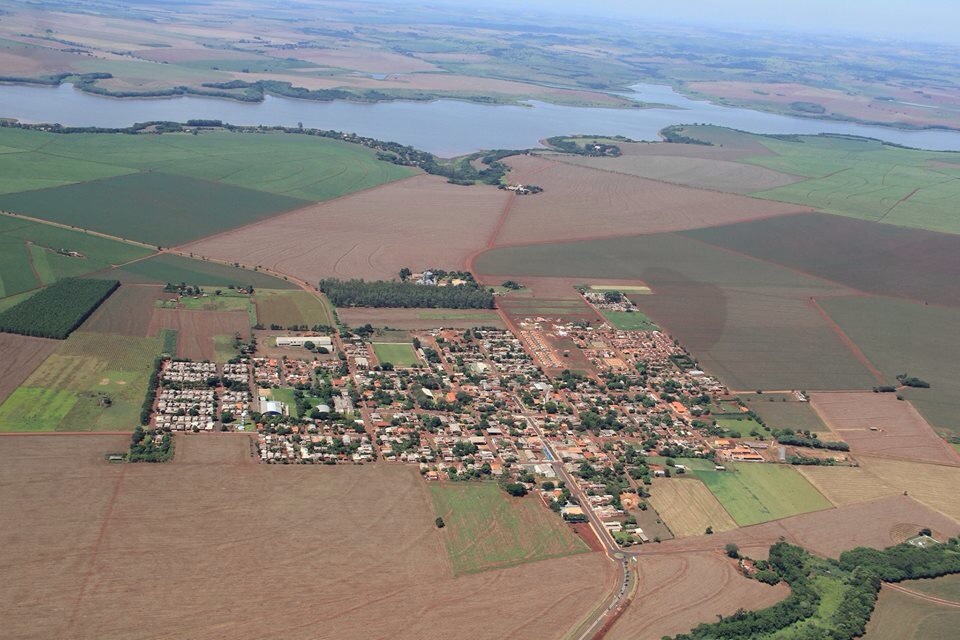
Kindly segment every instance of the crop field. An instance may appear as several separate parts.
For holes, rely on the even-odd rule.
[[[390,327],[410,330],[421,329],[446,328],[464,329],[482,326],[490,326],[502,328],[503,324],[499,315],[494,310],[452,309],[399,309],[343,308],[337,311],[340,320],[351,327],[361,326],[368,323],[375,327]]]
[[[602,315],[615,327],[622,330],[649,331],[659,330],[659,328],[653,321],[641,312],[601,311]]]
[[[602,554],[587,553],[454,579],[443,545],[444,532],[434,527],[436,514],[424,484],[414,469],[393,465],[326,468],[250,464],[246,437],[178,438],[176,460],[168,464],[110,465],[103,460],[104,453],[126,449],[128,436],[6,437],[0,450],[0,503],[19,517],[0,520],[0,547],[6,574],[0,585],[0,611],[6,635],[113,639],[171,634],[202,640],[229,637],[246,640],[268,636],[296,640],[316,639],[318,628],[331,637],[461,637],[463,628],[482,629],[481,638],[532,637],[559,640],[602,599],[612,572]],[[306,548],[327,549],[328,553],[257,553],[258,540],[295,540]],[[144,631],[142,601],[148,590],[154,609],[150,630]],[[131,553],[131,540],[151,554]],[[303,602],[312,602],[308,621],[304,617]],[[297,593],[297,597],[276,598],[278,593]],[[590,580],[569,580],[570,576],[591,576]]]
[[[960,251],[960,236],[874,223],[817,213],[807,213],[683,232],[687,236],[836,282],[860,291],[960,307],[960,266],[954,258]]]
[[[939,464],[960,465],[960,456],[938,435],[909,402],[900,401],[891,393],[853,392],[811,393],[811,405],[834,434],[850,445],[852,453]]]
[[[792,468],[779,465],[756,463],[733,463],[727,465],[727,471],[696,470],[695,474],[714,494],[726,510],[741,527],[831,507],[830,502]]]
[[[755,420],[744,414],[738,414],[736,415],[714,415],[717,425],[723,429],[738,432],[744,437],[752,437],[749,435],[753,432],[766,434],[768,430]]]
[[[186,249],[196,254],[251,266],[259,265],[314,282],[323,277],[392,279],[403,266],[416,271],[432,268],[463,269],[469,256],[484,247],[508,198],[505,192],[487,187],[466,188],[450,184],[435,176],[417,176],[333,201],[312,206],[291,214],[191,244]]]
[[[149,335],[149,329],[155,303],[169,296],[162,291],[162,287],[150,285],[132,285],[123,285],[102,304],[81,327],[85,332],[145,337]]]
[[[960,468],[950,466],[923,464],[890,459],[861,456],[859,461],[863,469],[899,491],[908,493],[912,497],[933,509],[960,522],[960,495],[955,489],[960,481]]]
[[[159,339],[87,333],[78,330],[60,345],[0,406],[0,431],[131,431],[138,422],[140,409],[145,395],[147,381],[154,358],[161,352]],[[104,395],[111,400],[109,406],[102,402]]]
[[[461,484],[430,485],[429,489],[438,515],[444,519],[446,526],[442,533],[455,575],[474,573],[585,552],[588,548],[557,515],[547,510],[536,497],[512,498],[503,493],[496,484]]]
[[[718,615],[731,615],[741,608],[751,610],[771,606],[787,596],[790,590],[784,585],[773,587],[743,577],[737,570],[733,561],[720,554],[710,551],[678,555],[669,554],[645,555],[638,562],[639,590],[631,604],[606,636],[612,640],[633,640],[639,638],[658,638],[686,632],[703,622],[715,622]]]
[[[957,328],[960,324],[960,310],[913,303],[908,301],[885,298],[852,297],[823,299],[820,303],[830,316],[860,348],[875,366],[886,375],[891,384],[897,374],[906,373],[922,378],[932,384],[930,389],[905,389],[901,392],[933,426],[948,433],[960,433],[956,417],[960,411],[960,378],[956,374],[955,362],[960,362],[960,345],[955,338]]]
[[[126,283],[149,284],[183,283],[208,287],[251,286],[255,288],[284,289],[293,289],[296,285],[264,273],[206,261],[192,259],[170,254],[163,254],[104,273],[103,277],[116,278]]]
[[[54,340],[0,333],[0,403],[7,399],[12,392],[51,354],[56,351],[60,343]]]
[[[249,315],[245,312],[229,311],[208,311],[177,309],[154,309],[149,329],[149,335],[158,335],[161,330],[166,329],[178,331],[177,357],[213,361],[217,359],[216,336],[229,336],[231,341],[238,332],[243,339],[249,339],[250,329]]]
[[[517,199],[496,239],[498,245],[574,240],[626,234],[656,233],[724,224],[798,212],[804,209],[795,206],[770,203],[741,196],[688,188],[621,174],[579,167],[534,156],[516,156],[507,161],[514,170],[508,175],[511,181],[538,185],[544,188],[544,193]]]
[[[902,592],[886,584],[882,589],[865,635],[865,640],[906,640],[947,639],[955,636],[960,622],[960,608],[939,603]]]
[[[874,500],[902,493],[892,486],[888,484],[880,477],[861,468],[836,466],[798,466],[797,470],[802,475],[836,506],[841,506]]]
[[[360,146],[313,136],[276,133],[248,134],[220,131],[202,132],[198,135],[182,134],[115,136],[96,134],[63,135],[2,129],[0,133],[0,145],[13,147],[19,152],[0,155],[0,193],[31,190],[105,178],[139,171],[157,171],[243,187],[308,201],[325,200],[412,175],[414,170],[377,160],[373,151]]]
[[[164,246],[175,245],[306,206],[308,201],[190,177],[152,172],[145,172],[42,190],[0,196],[0,209],[124,238]]]
[[[739,394],[739,398],[764,421],[770,429],[792,429],[796,431],[809,431],[819,433],[829,430],[808,402],[797,401],[792,394],[773,394],[765,393],[760,395],[756,394]]]
[[[960,574],[953,574],[934,579],[922,579],[906,581],[899,584],[903,587],[912,591],[939,598],[942,598],[960,603]]]
[[[406,343],[392,343],[376,342],[372,344],[378,360],[381,364],[389,362],[397,367],[403,368],[414,367],[422,364],[419,358],[413,348],[412,344]]]
[[[715,533],[735,529],[738,525],[730,516],[717,499],[701,481],[690,478],[681,478],[661,479],[657,478],[654,482],[649,501],[660,517],[668,526],[675,537],[685,537],[703,534],[709,526]]]
[[[59,339],[65,339],[87,319],[119,286],[118,281],[71,279],[65,279],[39,291],[0,313],[0,331],[16,334]]]
[[[952,158],[951,154],[895,148],[873,141],[828,137],[804,136],[801,142],[789,142],[766,138],[762,142],[777,154],[752,158],[751,162],[785,173],[808,176],[809,180],[768,190],[754,195],[761,197],[815,208],[831,213],[896,225],[952,233],[960,233],[960,223],[952,213],[951,205],[960,195],[959,171],[931,165],[931,159]]]
[[[734,390],[779,389],[843,389],[870,388],[878,382],[835,333],[816,307],[810,303],[810,296],[836,295],[850,290],[802,274],[713,247],[674,233],[579,242],[491,249],[478,257],[474,266],[486,282],[509,276],[522,282],[542,277],[600,280],[611,278],[632,279],[648,284],[654,295],[629,295],[636,305],[659,326],[682,342],[706,368]]]
[[[335,326],[335,322],[327,305],[318,296],[304,290],[278,290],[258,289],[255,293],[256,314],[259,322],[268,327],[275,324],[284,327],[295,325],[320,325]]]

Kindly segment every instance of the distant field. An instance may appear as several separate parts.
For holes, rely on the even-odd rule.
[[[903,587],[913,591],[936,597],[954,601],[960,603],[960,574],[953,574],[930,580],[931,579],[911,580],[900,583]]]
[[[955,520],[960,521],[960,495],[955,488],[960,485],[960,467],[926,464],[889,459],[860,456],[859,461],[863,469],[900,492],[906,492],[914,499]]]
[[[74,333],[27,378],[0,406],[0,431],[131,431],[139,421],[139,413],[145,395],[147,381],[154,359],[160,352],[160,339],[96,334],[79,331]],[[110,406],[103,406],[100,394],[106,394],[112,402]]]
[[[492,310],[428,309],[383,309],[361,308],[342,308],[337,311],[340,320],[350,326],[358,326],[369,323],[376,327],[387,326],[402,329],[429,329],[443,327],[466,329],[476,326],[487,326],[502,327],[503,323],[496,311]]]
[[[387,362],[391,363],[397,367],[412,367],[421,364],[419,359],[413,348],[412,344],[406,343],[374,343],[373,346],[378,360],[381,364]]]
[[[865,502],[903,493],[885,482],[882,478],[863,469],[853,467],[801,466],[796,469],[836,506]]]
[[[791,429],[798,431],[824,432],[828,430],[808,402],[799,402],[790,394],[773,394],[765,393],[761,395],[753,394],[739,394],[739,398],[752,410],[763,419],[767,426],[772,429]]]
[[[149,284],[183,283],[208,287],[251,286],[255,288],[280,289],[294,289],[295,285],[284,280],[259,272],[224,265],[217,263],[192,259],[170,254],[163,254],[104,273],[103,277],[134,283]]]
[[[0,209],[156,245],[169,246],[183,243],[305,206],[308,201],[185,176],[151,172],[128,175],[54,188],[0,196]]]
[[[248,312],[232,311],[214,311],[179,309],[154,309],[149,329],[150,335],[158,335],[163,330],[173,330],[178,333],[176,357],[198,360],[224,361],[233,355],[231,343],[236,333],[243,339],[248,339],[250,334],[250,318]],[[228,358],[223,357],[230,349]]]
[[[61,343],[55,340],[0,333],[0,404],[51,354],[54,353]]]
[[[557,515],[552,513],[533,495],[518,499],[507,496],[496,484],[459,483],[429,486],[437,513],[447,524],[442,533],[456,576],[580,553],[588,550],[587,546],[570,530]]]
[[[285,327],[293,325],[320,325],[335,326],[336,322],[332,318],[329,308],[318,296],[304,290],[280,290],[258,289],[255,294],[256,309],[258,321],[266,327],[276,324]]]
[[[699,480],[691,478],[658,479],[654,481],[649,502],[676,537],[682,537],[703,535],[709,526],[715,533],[734,529],[738,526],[709,489]]]
[[[915,597],[895,590],[889,587],[883,587],[864,637],[867,640],[944,640],[955,637],[957,629],[960,625],[960,608],[942,605]]]
[[[726,510],[741,527],[808,512],[830,508],[831,503],[790,466],[756,463],[733,463],[726,465],[727,471],[696,470],[695,474],[716,496]]]
[[[615,327],[622,330],[651,331],[659,329],[657,325],[644,314],[639,312],[601,311],[602,315]]]

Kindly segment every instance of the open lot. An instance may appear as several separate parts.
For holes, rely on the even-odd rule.
[[[435,176],[417,176],[333,201],[308,207],[294,213],[191,244],[185,249],[194,253],[250,266],[260,265],[314,282],[323,277],[394,278],[403,266],[415,271],[432,268],[451,270],[463,268],[469,256],[484,247],[508,198],[507,193],[488,187],[468,188],[450,184]]]
[[[42,362],[58,348],[60,341],[4,333],[0,333],[0,404],[4,401]]]
[[[228,336],[230,340],[238,333],[245,340],[250,338],[250,315],[241,311],[211,311],[176,309],[154,309],[149,329],[149,335],[158,335],[162,329],[174,330],[178,332],[176,357],[213,361],[217,359],[216,338],[220,336]]]
[[[732,463],[726,465],[727,471],[696,470],[695,474],[711,491],[740,527],[832,507],[830,502],[811,485],[792,467],[758,463]]]
[[[811,405],[825,423],[838,438],[850,444],[851,452],[857,455],[880,456],[920,462],[954,465],[960,464],[960,457],[930,426],[909,402],[900,401],[891,393],[852,392],[811,393]]]
[[[496,311],[491,310],[451,309],[403,309],[341,308],[336,311],[341,321],[352,327],[370,324],[375,327],[389,327],[412,330],[417,329],[450,328],[464,329],[482,326],[502,327],[503,323]]]
[[[675,537],[702,535],[709,526],[716,533],[736,528],[737,524],[726,511],[711,491],[699,480],[688,478],[679,478],[663,479],[657,478],[654,482],[649,501],[660,517],[668,526]]]
[[[510,182],[539,185],[544,188],[544,193],[517,199],[496,239],[496,244],[503,245],[596,238],[623,234],[656,233],[724,224],[797,212],[803,209],[789,205],[774,206],[751,198],[683,187],[626,175],[580,167],[535,156],[514,156],[507,161],[514,170],[508,175]]]
[[[0,504],[19,518],[0,521],[0,551],[7,579],[0,583],[0,612],[9,637],[140,638],[186,637],[251,639],[277,635],[293,640],[330,636],[483,638],[525,637],[560,638],[601,600],[611,572],[602,554],[587,553],[454,579],[426,488],[414,468],[390,465],[326,468],[251,464],[238,458],[245,437],[204,438],[204,445],[230,447],[224,454],[177,444],[177,460],[173,464],[108,465],[102,454],[127,448],[129,437],[6,437],[0,450]],[[143,625],[142,603],[148,596],[154,604],[151,625]],[[311,554],[296,553],[293,547],[322,550]],[[278,592],[298,595],[277,599]]]
[[[960,620],[960,608],[941,604],[905,593],[886,584],[882,589],[864,637],[868,640],[908,640],[947,639],[955,636]]]
[[[139,421],[139,415],[153,361],[160,352],[160,341],[156,338],[141,338],[117,335],[105,335],[77,331],[60,343],[55,352],[45,359],[0,406],[0,431],[130,431]],[[103,402],[104,395],[110,399],[109,405]]]
[[[712,551],[677,555],[671,554],[646,555],[638,560],[639,590],[631,604],[605,637],[615,640],[631,640],[639,638],[658,638],[686,632],[703,622],[715,622],[718,615],[730,615],[740,608],[751,610],[765,608],[786,597],[790,590],[784,585],[772,587],[744,577],[736,570],[735,561]]]
[[[588,548],[557,515],[551,512],[534,496],[515,498],[509,496],[493,483],[482,484],[470,483],[430,485],[429,489],[438,515],[444,519],[446,526],[441,533],[456,576],[585,552]]]
[[[406,343],[390,343],[376,342],[372,344],[378,360],[381,364],[386,363],[390,363],[397,367],[412,367],[422,364],[413,348],[412,344]]]

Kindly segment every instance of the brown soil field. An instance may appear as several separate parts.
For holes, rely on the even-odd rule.
[[[698,228],[805,211],[802,207],[763,202],[742,196],[689,188],[611,172],[580,167],[535,156],[517,156],[507,160],[513,170],[509,175],[509,181],[539,185],[544,188],[544,193],[518,198],[497,238],[496,245],[550,242],[620,235],[645,234]]]
[[[864,635],[865,640],[946,640],[956,636],[956,631],[960,623],[960,608],[943,604],[900,591],[895,586],[883,585],[875,608]]]
[[[409,330],[444,328],[466,329],[481,326],[503,327],[503,323],[496,311],[489,310],[429,309],[385,309],[363,308],[342,308],[337,310],[340,320],[350,326],[361,326],[368,323],[376,327],[388,327]]]
[[[154,301],[166,299],[171,294],[165,294],[161,286],[127,284],[122,286],[102,305],[94,313],[82,326],[84,331],[142,337],[150,336],[150,327],[154,312]]]
[[[859,458],[861,466],[867,471],[899,491],[906,493],[917,500],[955,520],[960,522],[960,492],[956,491],[960,483],[960,468],[939,465],[921,464],[888,459],[863,456]]]
[[[737,528],[737,524],[709,489],[701,481],[694,479],[658,479],[654,480],[649,501],[650,503],[677,538],[703,535],[707,527],[711,527],[717,533]]]
[[[789,595],[789,588],[783,584],[772,587],[744,577],[736,570],[734,562],[721,553],[701,552],[682,555],[651,555],[640,558],[637,566],[639,574],[639,589],[634,599],[606,636],[611,640],[634,640],[638,638],[656,638],[686,632],[703,622],[716,622],[716,615],[730,615],[738,609],[758,609],[770,606]]]
[[[4,401],[46,358],[56,351],[61,341],[10,334],[0,332],[0,404]]]
[[[625,155],[613,158],[599,158],[584,156],[555,156],[561,161],[578,166],[650,179],[697,188],[739,194],[744,194],[771,189],[805,179],[785,174],[762,167],[723,160],[681,156],[632,155]]]
[[[189,47],[178,47],[167,47],[138,50],[131,52],[136,57],[158,62],[167,62],[172,64],[205,60],[250,60],[253,56],[244,52],[221,48]]]
[[[797,470],[836,506],[841,506],[874,500],[898,494],[902,492],[864,469],[851,467],[807,466],[797,466]]]
[[[397,465],[372,465],[329,468],[251,464],[173,464],[111,465],[101,459],[105,452],[126,449],[128,437],[4,437],[0,470],[0,505],[5,513],[18,513],[18,518],[0,518],[0,557],[5,577],[0,583],[0,610],[6,638],[248,638],[281,637],[289,640],[344,637],[449,638],[562,637],[602,599],[612,568],[601,554],[591,553],[455,578],[433,521],[434,509],[417,470]],[[212,437],[187,444],[188,453],[222,460],[221,453],[190,451],[193,447],[226,446],[234,452],[240,439]],[[145,624],[144,602],[149,602],[149,624]]]
[[[201,311],[178,309],[154,309],[153,317],[150,324],[149,335],[157,335],[161,329],[172,329],[178,331],[177,357],[198,360],[214,360],[216,356],[214,337],[220,335],[234,336],[238,332],[246,340],[250,335],[249,315],[245,312]]]
[[[322,277],[393,278],[404,265],[414,270],[436,267],[451,270],[463,268],[469,256],[484,247],[508,198],[507,193],[488,187],[468,188],[449,184],[442,178],[424,175],[406,179],[280,216],[188,245],[188,250],[196,254],[254,266],[259,265],[313,282]]]
[[[241,433],[217,434],[175,434],[175,457],[174,461],[176,465],[200,464],[205,465],[229,465],[258,464],[258,460],[253,457],[251,446],[253,436]]]
[[[887,498],[799,515],[719,533],[669,541],[656,545],[644,545],[638,552],[642,563],[645,556],[660,554],[685,554],[697,551],[722,551],[725,544],[732,542],[738,544],[746,555],[753,557],[765,557],[765,550],[782,536],[789,542],[800,545],[812,552],[825,556],[838,557],[841,552],[859,546],[882,548],[902,542],[899,532],[904,529],[917,529],[927,527],[951,537],[960,534],[960,524],[928,507],[909,496],[897,495]]]
[[[354,47],[347,49],[298,47],[300,48],[277,50],[270,53],[280,58],[293,58],[324,66],[333,67],[368,73],[407,73],[425,71],[434,71],[438,69],[435,65],[417,58],[377,49],[367,49],[360,47]]]
[[[827,393],[812,393],[810,397],[811,405],[826,425],[842,440],[850,445],[852,453],[856,455],[864,454],[923,462],[952,465],[960,465],[960,455],[938,435],[909,402],[897,400],[893,393],[851,392],[831,392]]]

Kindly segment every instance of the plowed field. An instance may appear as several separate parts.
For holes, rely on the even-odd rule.
[[[157,335],[161,329],[172,329],[178,331],[177,357],[198,360],[214,360],[216,356],[215,336],[228,336],[232,338],[238,332],[244,339],[248,339],[250,334],[249,315],[245,312],[201,311],[178,309],[154,309],[149,331],[151,335]]]
[[[0,402],[1,404],[42,362],[58,348],[59,341],[10,334],[0,333]]]

